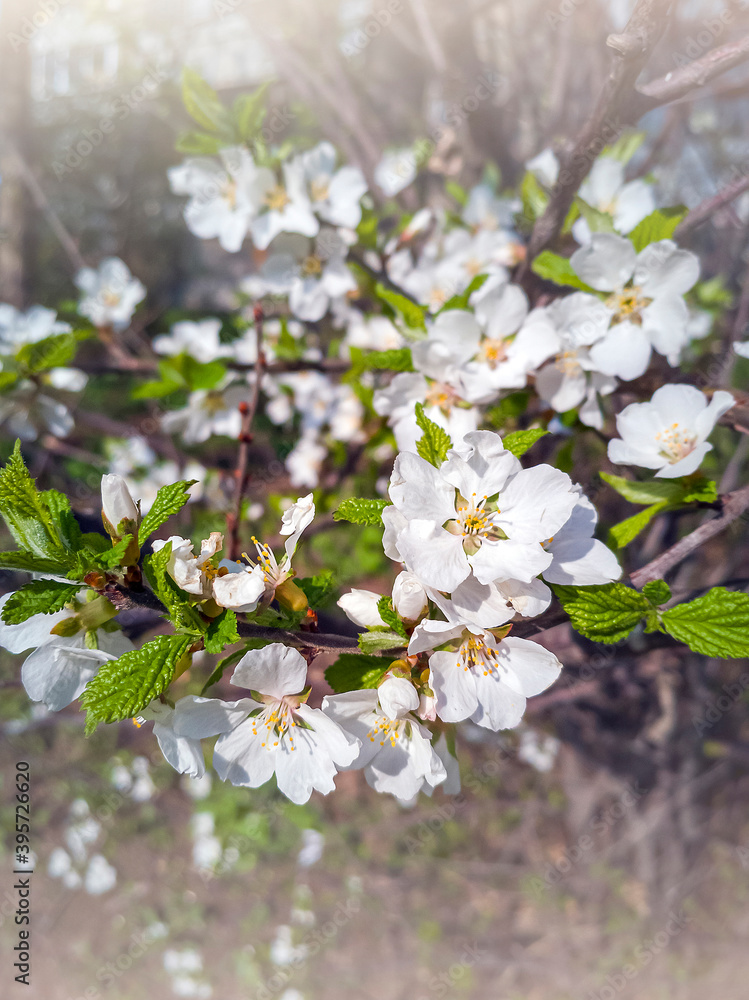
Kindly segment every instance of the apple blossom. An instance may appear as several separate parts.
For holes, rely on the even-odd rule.
[[[145,297],[146,291],[141,282],[132,276],[126,264],[118,258],[111,257],[104,260],[98,269],[83,268],[76,277],[76,284],[83,294],[77,310],[99,328],[111,327],[117,331],[128,327],[137,306]]]

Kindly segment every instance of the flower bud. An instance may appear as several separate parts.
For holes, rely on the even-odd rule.
[[[416,690],[412,683],[404,678],[392,677],[387,677],[380,685],[378,689],[379,702],[386,715],[393,720],[402,717],[408,712],[418,708],[420,699]]]
[[[356,624],[366,628],[386,628],[385,623],[381,617],[378,608],[378,603],[382,595],[361,589],[353,588],[350,592],[342,596],[337,603],[344,611],[350,620]]]
[[[136,530],[140,522],[140,513],[131,495],[125,480],[119,475],[111,474],[102,476],[101,490],[102,498],[102,516],[104,525],[111,537],[120,539],[125,534],[131,533]],[[124,531],[119,530],[124,521]]]
[[[275,590],[275,597],[279,604],[283,607],[294,612],[299,612],[305,610],[308,606],[308,600],[301,588],[290,579],[285,579]]]
[[[428,606],[426,593],[420,579],[408,571],[404,571],[399,574],[394,583],[392,595],[394,608],[402,619],[409,622],[417,621],[423,616]]]

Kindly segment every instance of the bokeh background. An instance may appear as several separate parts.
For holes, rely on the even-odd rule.
[[[526,728],[507,734],[461,729],[463,792],[456,800],[438,794],[407,809],[370,791],[359,773],[340,776],[337,794],[296,808],[267,788],[254,792],[180,778],[163,762],[150,732],[121,723],[86,740],[76,707],[52,717],[32,708],[18,681],[18,660],[1,653],[0,695],[3,831],[11,827],[10,782],[17,759],[31,764],[33,816],[33,986],[12,983],[10,916],[1,902],[2,994],[48,1000],[214,997],[220,1000],[315,1000],[454,997],[529,1000],[744,998],[749,974],[748,663],[678,655],[667,647],[624,653],[598,648],[561,626],[543,636],[567,666],[562,682],[531,704]],[[0,300],[24,307],[36,302],[54,306],[73,298],[76,253],[87,262],[120,255],[150,290],[144,328],[160,323],[171,309],[232,309],[237,282],[261,263],[247,251],[231,256],[190,236],[166,178],[177,136],[189,125],[178,92],[182,65],[197,69],[227,99],[270,80],[268,125],[275,138],[327,136],[370,177],[385,147],[427,139],[432,153],[418,187],[402,193],[406,209],[440,193],[446,177],[475,184],[489,162],[508,187],[521,179],[527,158],[569,139],[584,121],[607,73],[606,36],[622,28],[633,4],[600,0],[275,0],[1,0],[0,16]],[[648,135],[633,168],[654,178],[664,203],[695,205],[749,170],[748,71],[739,69],[642,121]],[[680,0],[672,27],[655,52],[651,72],[659,75],[749,31],[747,3]],[[377,530],[316,532],[302,554],[300,572],[336,563],[340,583],[378,584],[386,572]],[[697,236],[703,267],[739,291],[746,271],[749,201],[745,196],[718,212]],[[681,590],[747,577],[746,523],[743,519],[679,572]],[[79,485],[76,510],[95,519],[97,471],[85,457],[88,428],[70,453],[38,455],[34,472]],[[715,468],[728,468],[722,489],[735,487],[746,467],[746,447],[732,454],[728,436],[716,435]],[[113,373],[104,393],[83,403],[107,425],[107,392],[121,391],[124,377]],[[581,481],[593,482],[596,455],[577,455]],[[678,526],[664,518],[663,535],[649,540],[655,551]],[[345,629],[334,605],[323,611],[332,628]],[[200,530],[197,507],[183,530]],[[12,858],[2,857],[4,886]]]

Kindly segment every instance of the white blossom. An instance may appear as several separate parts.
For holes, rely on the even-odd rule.
[[[90,268],[81,269],[76,277],[76,284],[83,294],[78,307],[80,314],[88,318],[98,328],[110,327],[118,331],[128,326],[137,306],[145,297],[146,291],[142,283],[132,276],[126,264],[119,258],[111,257],[104,260],[97,270]]]

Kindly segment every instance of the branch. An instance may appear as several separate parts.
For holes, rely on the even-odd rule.
[[[732,201],[749,188],[749,176],[743,176],[727,186],[712,197],[704,201],[690,211],[677,227],[673,234],[677,240],[712,217],[716,211]]]
[[[252,396],[249,403],[240,403],[239,408],[243,418],[239,438],[239,448],[237,466],[235,473],[236,484],[235,489],[234,509],[227,514],[228,554],[230,559],[236,560],[240,553],[239,527],[241,518],[242,502],[250,479],[249,464],[249,447],[253,439],[252,426],[258,407],[261,386],[266,362],[263,347],[263,311],[257,304],[254,309],[254,316],[256,335],[257,358]]]
[[[630,580],[635,587],[640,588],[650,581],[664,578],[667,573],[711,538],[718,534],[740,517],[749,507],[749,485],[722,497],[722,511],[720,515],[704,523],[665,552],[640,569],[631,574]]]
[[[741,39],[713,49],[701,58],[684,67],[674,70],[663,77],[637,88],[637,95],[633,108],[638,118],[649,111],[685,96],[698,87],[702,87],[716,77],[749,59],[749,34]]]
[[[555,239],[562,227],[575,195],[602,149],[616,139],[625,125],[632,123],[631,98],[635,83],[646,62],[651,51],[659,39],[666,25],[672,0],[639,0],[623,34],[609,36],[606,43],[615,53],[610,72],[594,110],[560,165],[559,176],[546,209],[534,226],[523,271],[527,275],[530,262]]]

